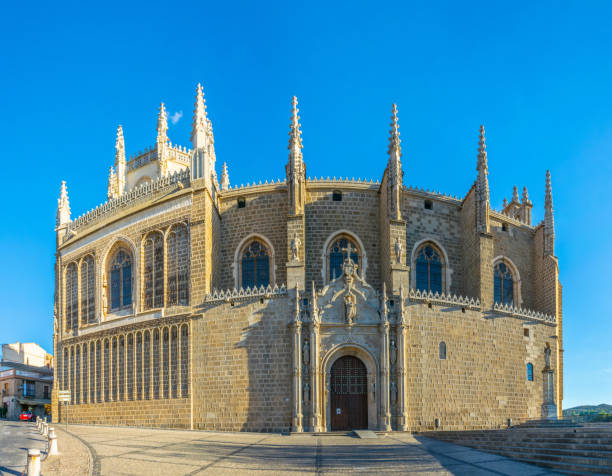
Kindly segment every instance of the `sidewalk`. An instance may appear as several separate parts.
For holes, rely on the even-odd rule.
[[[59,454],[58,456],[50,456],[42,462],[41,473],[45,476],[89,476],[93,474],[93,458],[90,451],[86,445],[73,435],[65,431],[65,426],[58,424],[54,427],[57,438]]]
[[[60,451],[65,455],[63,460],[49,461],[43,472],[44,476],[77,475],[144,475],[151,476],[194,475],[237,476],[249,474],[264,475],[328,474],[338,475],[353,473],[384,475],[410,474],[508,476],[548,476],[558,474],[539,467],[515,461],[496,455],[407,433],[395,432],[373,439],[360,439],[352,436],[299,434],[290,436],[265,433],[228,433],[205,431],[170,430],[82,425],[70,425],[70,436],[61,429],[57,430]]]

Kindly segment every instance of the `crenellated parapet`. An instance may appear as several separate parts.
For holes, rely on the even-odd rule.
[[[512,306],[504,304],[495,303],[493,307],[494,312],[505,316],[531,320],[547,324],[556,325],[557,322],[555,316],[532,310]]]
[[[461,307],[472,310],[481,310],[480,300],[477,298],[453,295],[435,292],[435,293],[411,289],[408,295],[409,300],[413,302],[419,302],[429,304],[459,307]]]
[[[249,288],[237,288],[222,290],[214,289],[212,293],[206,295],[204,302],[204,304],[219,302],[230,302],[239,301],[245,299],[262,297],[269,298],[276,296],[287,295],[287,289],[284,284],[280,286],[277,285],[271,286],[272,285]]]
[[[150,198],[153,194],[171,189],[177,187],[181,188],[188,187],[190,183],[190,176],[188,168],[187,170],[176,172],[151,182],[147,182],[116,198],[111,199],[73,220],[68,225],[68,232],[64,238],[63,243],[67,241],[83,228],[98,222],[104,219],[108,219],[111,215]]]

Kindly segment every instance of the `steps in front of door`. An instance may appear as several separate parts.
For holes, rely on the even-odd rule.
[[[377,439],[378,435],[373,431],[369,430],[353,430],[353,432],[358,438],[365,439]]]

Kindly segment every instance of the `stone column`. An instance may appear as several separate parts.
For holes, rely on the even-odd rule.
[[[312,404],[311,419],[311,427],[313,432],[319,432],[323,431],[321,424],[321,402],[320,379],[320,358],[319,354],[320,350],[320,325],[318,321],[314,320],[311,325],[310,342],[311,353],[310,357],[311,367],[311,387],[312,391],[311,400]]]
[[[293,409],[292,432],[303,432],[302,420],[303,418],[302,411],[302,390],[301,381],[302,377],[301,366],[302,359],[301,354],[301,329],[302,325],[300,321],[298,319],[292,323],[293,337],[293,403]]]
[[[406,367],[406,349],[405,351],[406,341],[407,325],[399,317],[396,332],[398,342],[397,349],[397,365],[396,370],[397,392],[397,403],[398,425],[397,430],[402,431],[407,431],[408,427],[407,422],[408,418],[407,411]]]
[[[543,383],[543,393],[542,416],[543,419],[557,420],[557,409],[554,398],[555,393],[554,390],[554,370],[548,367],[547,367],[542,371]]]
[[[379,391],[380,401],[380,416],[379,423],[382,431],[391,431],[391,426],[390,422],[391,416],[390,412],[389,391],[389,322],[385,320],[379,325],[379,329],[381,336],[381,347],[380,354],[381,358],[380,379],[380,387]]]

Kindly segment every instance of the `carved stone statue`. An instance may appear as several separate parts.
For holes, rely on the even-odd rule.
[[[345,322],[350,325],[353,325],[357,310],[356,305],[356,298],[354,294],[349,290],[344,296],[345,316]]]
[[[393,404],[397,401],[398,391],[395,381],[391,381],[390,388],[390,397],[391,401]]]
[[[390,349],[390,361],[393,366],[396,363],[397,359],[397,347],[395,341],[396,340],[391,340]]]
[[[396,263],[399,264],[401,263],[402,245],[399,239],[399,237],[396,237],[395,246],[395,251]]]
[[[293,261],[297,261],[299,256],[299,248],[301,245],[301,241],[297,235],[297,232],[294,232],[294,235],[290,243],[291,250],[292,256],[291,260]]]
[[[303,399],[304,403],[308,403],[310,400],[310,386],[308,382],[305,382],[303,388]]]
[[[303,353],[302,357],[304,364],[308,365],[309,364],[310,354],[310,348],[309,341],[305,339],[303,346],[303,348],[302,353]]]
[[[544,351],[545,365],[545,369],[550,369],[551,367],[551,350],[550,345],[547,341]]]

